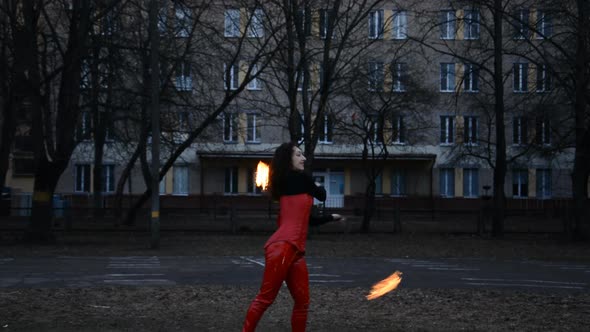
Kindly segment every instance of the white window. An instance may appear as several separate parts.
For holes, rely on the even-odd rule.
[[[402,196],[406,195],[406,175],[404,170],[402,169],[395,169],[392,171],[391,184],[391,194],[394,196]]]
[[[330,27],[334,30],[335,19],[335,15],[334,15],[332,10],[325,9],[321,9],[320,12],[320,38],[324,39],[328,37],[328,35]],[[332,38],[334,37],[334,33],[332,30],[331,35],[332,33]]]
[[[475,64],[467,63],[464,66],[464,72],[463,85],[464,91],[469,92],[478,92],[479,88],[479,68]]]
[[[514,169],[512,173],[513,173],[513,179],[512,183],[513,187],[513,197],[520,198],[524,198],[528,197],[528,169]]]
[[[75,167],[76,172],[75,185],[75,192],[90,192],[91,190],[90,185],[91,181],[90,166],[89,164],[77,164]]]
[[[540,199],[547,199],[552,197],[552,182],[551,169],[536,169],[536,197]]]
[[[514,24],[515,31],[514,35],[514,39],[524,39],[528,38],[529,34],[529,9],[519,9],[516,13],[515,18],[516,16],[516,21]]]
[[[251,194],[261,194],[262,192],[262,188],[258,186],[256,186],[256,169],[252,168],[249,168],[248,171],[247,188],[247,192]]]
[[[455,63],[441,63],[440,76],[440,92],[454,92],[455,88]]]
[[[92,120],[91,113],[86,111],[84,111],[80,113],[80,118],[76,132],[76,136],[78,141],[87,140],[91,138],[92,128]]]
[[[247,142],[254,143],[260,142],[260,129],[258,121],[259,117],[256,113],[248,113],[247,116]]]
[[[440,117],[441,121],[441,125],[440,142],[442,144],[452,144],[454,141],[454,118],[451,116],[442,116]]]
[[[553,19],[551,13],[544,10],[537,10],[537,20],[536,24],[537,38],[540,39],[545,39],[551,37],[553,33]]]
[[[393,12],[393,20],[392,39],[407,39],[408,29],[407,11],[403,10],[397,10]]]
[[[537,68],[536,79],[536,91],[539,92],[547,92],[551,90],[551,77],[548,71],[548,69],[547,65],[542,64],[538,64],[536,70]]]
[[[368,91],[383,91],[384,75],[384,64],[381,62],[369,62],[368,66],[369,74],[369,82]]]
[[[455,39],[456,28],[456,24],[457,20],[455,11],[449,10],[441,11],[440,18],[440,23],[441,31],[440,38],[447,40]]]
[[[396,62],[391,65],[392,77],[392,90],[396,92],[402,92],[406,91],[407,64],[403,63]]]
[[[477,168],[463,168],[463,187],[464,197],[474,198],[479,196],[479,173]]]
[[[382,127],[382,119],[383,118],[378,115],[374,115],[369,117],[369,124],[368,122],[369,127],[368,130],[369,134],[369,138],[372,142],[377,143],[381,143],[382,141],[383,132]]]
[[[319,122],[318,125],[319,134],[318,137],[319,143],[325,144],[329,144],[332,143],[333,120],[331,116],[326,114]]]
[[[308,79],[308,72],[305,70],[301,69],[299,70],[298,70],[296,74],[296,78],[297,90],[299,91],[303,91],[304,87],[304,85],[307,83],[309,86],[311,82],[305,82],[305,79]]]
[[[227,9],[225,12],[224,37],[240,37],[240,9]]]
[[[544,145],[551,145],[551,128],[550,121],[549,119],[540,117],[541,118],[537,118],[536,125],[536,140],[537,144]]]
[[[178,91],[192,91],[192,85],[191,66],[190,62],[186,61],[181,61],[178,65],[176,69],[175,80],[175,86]]]
[[[175,3],[175,12],[176,36],[179,37],[185,38],[189,37],[190,33],[192,30],[192,15],[188,7],[179,3]]]
[[[513,122],[513,144],[516,145],[522,145],[527,144],[527,139],[528,135],[527,130],[527,119],[524,117],[514,117]]]
[[[229,67],[229,71],[227,64],[224,64],[224,89],[227,90],[237,90],[239,85],[239,69],[238,65],[233,65]]]
[[[470,40],[475,40],[480,38],[480,15],[479,10],[465,10],[464,21],[464,28],[465,32],[464,34],[464,38]]]
[[[225,169],[224,189],[224,193],[229,194],[233,194],[238,193],[238,167],[230,167]]]
[[[187,195],[189,192],[189,170],[188,166],[184,165],[174,165],[173,168],[173,194],[180,195]]]
[[[82,61],[81,66],[81,73],[80,88],[83,89],[89,89],[91,86],[91,70],[89,62],[90,61],[86,59]]]
[[[264,28],[263,23],[264,13],[262,9],[258,8],[253,10],[250,20],[248,28],[248,37],[259,38],[264,36]]]
[[[115,188],[115,177],[114,172],[115,166],[111,164],[106,164],[102,166],[102,192],[108,193],[113,192],[114,192]]]
[[[453,168],[443,168],[439,169],[440,195],[447,198],[454,197],[455,193],[455,182],[454,175],[455,173]]]
[[[383,39],[384,23],[384,10],[377,10],[369,12],[369,36],[368,34],[369,39]]]
[[[402,116],[397,116],[393,118],[392,123],[392,143],[397,144],[404,144],[406,141],[405,134],[405,130],[404,117]]]
[[[514,63],[513,68],[513,91],[520,93],[528,91],[528,63]]]
[[[257,64],[252,64],[250,74],[253,78],[248,82],[247,87],[248,90],[261,90],[262,88],[261,84],[261,80],[259,79],[258,66]]]
[[[467,144],[472,145],[476,145],[478,142],[478,118],[474,116],[465,116],[464,119],[464,142]]]
[[[233,113],[224,113],[223,122],[224,142],[237,142],[238,126],[238,118],[237,114]]]

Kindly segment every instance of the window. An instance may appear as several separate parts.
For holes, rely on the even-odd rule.
[[[160,181],[159,184],[159,194],[161,195],[166,194],[166,176],[163,176]]]
[[[463,168],[463,191],[464,197],[470,198],[474,198],[479,196],[479,173],[477,168]]]
[[[383,134],[382,117],[377,114],[370,116],[369,121],[369,126],[368,130],[369,134],[369,139],[374,143],[381,143],[382,141]]]
[[[240,9],[228,9],[225,11],[224,30],[224,37],[240,37]]]
[[[260,142],[260,130],[259,125],[257,121],[260,117],[255,113],[248,113],[247,116],[247,142],[253,143],[257,143]]]
[[[86,59],[82,61],[81,66],[81,75],[80,88],[83,89],[87,89],[91,88],[91,71],[90,67],[89,60]]]
[[[516,169],[512,171],[513,175],[513,182],[512,180],[513,188],[513,197],[518,198],[524,198],[528,197],[528,171],[525,169]]]
[[[119,28],[118,13],[112,8],[107,10],[104,15],[100,20],[101,32],[103,35],[110,36],[118,32]]]
[[[384,64],[381,62],[369,62],[369,84],[368,91],[383,91],[384,75]]]
[[[239,76],[239,69],[237,65],[233,65],[229,67],[229,71],[227,65],[228,64],[224,64],[224,89],[227,90],[237,90],[239,85],[239,80],[238,82]]]
[[[176,36],[179,37],[184,38],[188,38],[192,30],[192,15],[188,7],[180,3],[175,3],[175,18]]]
[[[35,162],[33,156],[20,156],[14,155],[13,160],[13,168],[12,172],[14,177],[23,176],[29,176],[35,174]]]
[[[540,199],[547,199],[552,197],[552,182],[551,169],[536,169],[536,197]]]
[[[537,13],[536,31],[536,35],[538,39],[546,39],[552,36],[553,32],[553,19],[552,15],[548,12],[544,10],[538,10]]]
[[[453,168],[441,168],[439,171],[440,177],[439,175],[440,189],[440,193],[441,197],[445,197],[449,198],[455,196],[455,176],[454,178],[455,173]]]
[[[188,166],[184,165],[174,165],[173,168],[173,194],[180,195],[187,195],[189,191],[189,170]]]
[[[87,140],[91,138],[92,126],[92,121],[90,112],[84,111],[80,113],[81,120],[80,118],[76,132],[77,139],[78,141]]]
[[[551,127],[549,119],[545,118],[538,118],[536,122],[536,140],[537,144],[542,145],[551,145]]]
[[[468,40],[475,40],[480,38],[480,15],[479,10],[465,10],[464,19],[464,38]]]
[[[398,63],[391,64],[392,78],[392,90],[396,92],[402,92],[406,91],[407,63]]]
[[[91,175],[90,174],[90,164],[77,164],[75,167],[76,174],[75,179],[75,192],[90,192]]]
[[[441,124],[440,143],[443,144],[452,144],[454,141],[453,133],[454,123],[454,118],[451,116],[441,116]]]
[[[328,37],[328,33],[330,33],[331,34],[330,38],[334,38],[334,29],[335,19],[334,10],[322,9],[320,11],[320,31],[319,29],[320,38],[324,39]],[[333,29],[330,32],[329,29]]]
[[[303,91],[305,83],[306,84],[305,80],[307,78],[309,81],[309,75],[308,71],[301,69],[297,71],[296,76],[297,90],[299,91]],[[312,84],[309,82],[307,82],[307,85],[309,86]]]
[[[332,143],[333,125],[333,120],[331,116],[326,114],[319,122],[318,125],[318,131],[319,129],[318,137],[319,143],[327,144]]]
[[[224,141],[227,142],[235,142],[237,141],[238,125],[238,118],[237,114],[233,113],[224,113],[223,122]]]
[[[519,9],[516,13],[515,18],[516,16],[516,21],[514,25],[515,31],[514,35],[514,39],[524,39],[528,38],[529,34],[529,9]]]
[[[405,134],[405,130],[404,117],[400,115],[393,118],[392,123],[392,143],[397,144],[404,144],[406,141]]]
[[[394,196],[402,196],[406,195],[406,178],[405,171],[401,169],[395,169],[392,171],[391,186],[391,194]]]
[[[247,87],[248,90],[262,90],[261,81],[258,76],[259,75],[258,70],[258,65],[256,64],[252,64],[251,70],[250,72],[251,80],[248,82]]]
[[[102,166],[102,189],[101,187],[102,192],[108,193],[116,191],[115,190],[115,179],[114,170],[115,166],[111,164],[107,164]]]
[[[181,61],[178,65],[176,69],[175,82],[175,86],[178,91],[192,91],[192,85],[191,66],[190,62],[186,61]]]
[[[304,140],[305,128],[304,117],[302,114],[298,116],[299,121],[299,130],[297,134],[298,136],[298,143],[302,143]]]
[[[513,68],[513,91],[520,93],[528,91],[528,63],[514,63]]]
[[[383,39],[384,23],[384,10],[377,10],[369,12],[369,36],[368,34],[369,39]]]
[[[440,92],[453,92],[455,89],[455,63],[441,63],[440,80]]]
[[[478,144],[478,118],[474,116],[465,116],[464,119],[464,142],[465,144],[474,145]]]
[[[306,7],[298,10],[296,14],[295,21],[296,26],[299,31],[305,36],[310,36],[311,34],[311,27],[312,23],[311,9]]]
[[[233,194],[238,193],[238,168],[236,167],[230,167],[225,169],[225,170],[224,193],[229,194]]]
[[[260,194],[262,193],[262,189],[263,188],[256,186],[256,170],[252,168],[249,168],[248,171],[247,192],[253,194]]]
[[[537,64],[536,79],[536,91],[539,92],[547,92],[551,90],[551,77],[548,71],[548,69],[547,65],[542,64],[538,65]]]
[[[467,63],[464,66],[464,72],[463,85],[464,91],[469,92],[478,92],[479,88],[479,68],[475,64]]]
[[[158,31],[162,34],[166,33],[167,29],[167,12],[166,7],[161,7],[158,14],[158,20],[157,24],[158,28]]]
[[[259,38],[264,36],[264,30],[263,21],[264,13],[262,9],[258,8],[252,11],[252,13],[249,24],[248,29],[248,37]]]
[[[456,25],[457,20],[455,11],[449,10],[441,11],[440,17],[440,21],[441,33],[440,38],[447,40],[455,39]]]
[[[527,119],[524,117],[514,117],[513,122],[513,144],[516,145],[523,145],[527,144],[527,139],[528,135],[527,130]]]
[[[401,39],[407,39],[408,27],[407,12],[403,10],[397,10],[393,12],[393,21],[392,38],[400,40]]]
[[[374,180],[375,184],[375,195],[382,195],[383,193],[383,179],[382,173],[380,173],[376,175]]]

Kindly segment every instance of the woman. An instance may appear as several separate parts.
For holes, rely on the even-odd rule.
[[[318,225],[331,221],[343,219],[339,214],[333,214],[322,217],[311,217],[311,210],[314,198],[324,202],[326,198],[326,192],[324,188],[316,185],[310,176],[304,173],[304,163],[306,159],[300,149],[293,143],[283,143],[275,152],[270,169],[270,181],[269,188],[272,198],[278,200],[280,205],[279,215],[277,220],[278,228],[265,244],[265,266],[262,284],[259,292],[249,307],[242,331],[254,331],[265,310],[274,302],[284,280],[287,285],[294,302],[291,320],[292,331],[305,331],[309,301],[309,289],[308,272],[304,256],[306,239],[309,225]]]

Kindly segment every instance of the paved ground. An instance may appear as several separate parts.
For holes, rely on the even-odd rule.
[[[505,289],[590,292],[590,263],[525,260],[509,260],[457,258],[417,259],[366,257],[307,257],[311,283],[342,287],[369,287],[397,270],[403,272],[402,288],[446,288]],[[58,256],[54,257],[30,257],[0,258],[0,288],[92,287],[110,285],[153,286],[180,285],[198,285],[202,284],[254,286],[260,283],[264,261],[262,256],[114,256],[110,257]]]

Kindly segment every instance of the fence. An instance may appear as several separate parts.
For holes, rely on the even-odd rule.
[[[485,233],[491,230],[491,212],[490,202],[483,199],[460,199],[385,197],[376,197],[370,225],[370,232],[449,232]],[[275,229],[278,204],[263,196],[193,195],[195,196],[161,196],[161,229],[166,230],[188,230],[232,232],[255,231],[271,231]],[[137,197],[124,197],[121,210],[116,209],[113,197],[109,196],[104,197],[100,209],[94,209],[92,197],[81,195],[63,196],[55,195],[53,201],[54,207],[53,226],[58,229],[109,229],[127,227],[131,229],[145,230],[149,229],[149,200],[138,212],[133,226],[124,225],[122,220]],[[570,228],[572,200],[509,200],[506,207],[505,232],[564,232]],[[364,207],[364,198],[360,196],[348,196],[344,198],[344,207],[338,208],[319,206],[319,213],[337,213],[347,216],[346,226],[328,224],[319,228],[319,232],[354,232],[360,230],[367,212]],[[0,218],[0,228],[20,229],[25,226],[30,215],[31,201],[30,195],[13,195],[9,216]]]

